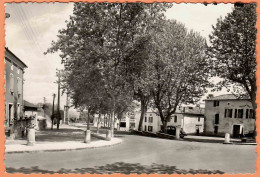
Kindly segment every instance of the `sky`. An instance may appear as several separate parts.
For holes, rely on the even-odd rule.
[[[57,53],[44,55],[43,53],[51,46],[51,42],[57,39],[58,30],[66,27],[65,21],[68,20],[73,11],[73,3],[6,3],[5,11],[10,14],[10,17],[5,20],[5,34],[6,46],[29,67],[25,70],[24,95],[24,99],[30,102],[35,103],[43,102],[43,97],[46,97],[47,102],[52,103],[52,94],[57,92],[57,84],[53,82],[57,81],[56,70],[63,68],[61,64],[61,59]],[[212,30],[212,25],[216,24],[217,20],[220,16],[225,17],[228,13],[232,11],[233,5],[231,4],[206,5],[200,4],[183,3],[179,4],[173,4],[172,8],[167,10],[165,14],[168,19],[175,19],[178,21],[183,23],[187,28],[198,32],[207,39]],[[64,94],[61,98],[61,109],[65,103],[65,98]]]

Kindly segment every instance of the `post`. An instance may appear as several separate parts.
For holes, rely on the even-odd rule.
[[[230,134],[229,133],[225,133],[225,139],[224,144],[230,144]]]
[[[27,131],[28,131],[27,138],[27,145],[30,146],[34,146],[35,142],[35,129],[33,128],[28,128]]]
[[[90,143],[91,141],[91,134],[90,130],[85,130],[84,144],[85,143]]]
[[[111,130],[107,130],[106,135],[106,140],[109,141],[111,140],[112,136]]]
[[[176,128],[176,139],[180,139],[180,127],[178,125]]]
[[[64,117],[63,122],[64,124],[68,124],[69,120],[68,119],[68,114],[69,106],[68,95],[68,91],[66,94],[66,105],[64,107]]]

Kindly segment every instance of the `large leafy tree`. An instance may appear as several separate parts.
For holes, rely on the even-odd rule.
[[[210,45],[208,48],[208,54],[211,58],[212,68],[212,73],[217,76],[223,79],[216,85],[220,88],[224,87],[231,88],[240,88],[240,89],[235,89],[239,95],[246,93],[250,97],[252,105],[255,111],[257,106],[255,102],[256,98],[256,89],[257,91],[256,82],[256,36],[257,32],[256,27],[256,4],[243,4],[235,4],[233,11],[227,15],[224,19],[220,18],[218,19],[217,24],[213,27],[213,31],[210,36]],[[241,88],[244,90],[241,92]]]
[[[166,133],[167,124],[178,107],[183,103],[194,103],[201,97],[206,90],[205,89],[209,84],[208,80],[209,76],[207,67],[208,61],[205,53],[206,45],[206,40],[197,33],[192,31],[188,32],[185,26],[174,20],[161,21],[161,32],[157,32],[153,37],[153,43],[151,44],[153,48],[150,53],[153,70],[151,77],[151,89],[154,107],[157,109],[163,125],[163,131]]]
[[[146,9],[142,19],[142,23],[139,24],[142,25],[140,33],[138,34],[138,38],[142,39],[137,42],[135,50],[133,50],[133,55],[131,55],[131,59],[127,64],[129,69],[127,80],[130,84],[134,93],[134,99],[140,102],[140,108],[141,112],[138,126],[138,130],[142,132],[142,125],[145,114],[148,106],[151,101],[151,95],[150,82],[152,78],[150,77],[152,72],[151,63],[150,53],[152,49],[151,46],[151,39],[153,35],[159,32],[161,23],[159,22],[165,19],[164,12],[173,5],[172,4],[164,3],[154,3],[150,4],[143,4]]]
[[[111,112],[111,131],[113,129],[117,100],[121,100],[125,96],[133,95],[133,92],[127,79],[131,74],[132,71],[128,64],[134,62],[136,51],[145,41],[142,35],[145,28],[145,19],[148,14],[150,6],[142,3],[84,3],[75,3],[73,14],[67,23],[67,27],[59,31],[58,40],[52,43],[52,47],[48,49],[47,53],[52,53],[60,50],[62,61],[68,74],[67,81],[75,106],[89,108],[97,101],[96,97],[100,98],[99,93],[105,93],[106,102],[110,104],[109,109]],[[101,91],[94,92],[97,88]]]

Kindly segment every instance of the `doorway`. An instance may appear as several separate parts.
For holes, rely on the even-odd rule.
[[[11,104],[9,104],[8,109],[8,122],[9,128],[12,124],[13,116],[13,105]]]
[[[233,137],[234,137],[238,138],[240,135],[240,125],[233,125]]]

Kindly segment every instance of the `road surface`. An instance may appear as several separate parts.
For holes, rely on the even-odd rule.
[[[164,168],[167,174],[167,169],[176,167],[177,169],[190,170],[190,169],[197,170],[201,169],[213,171],[218,170],[225,173],[254,173],[256,169],[256,146],[248,145],[237,145],[210,143],[191,142],[162,139],[141,136],[129,135],[116,135],[123,139],[123,143],[115,146],[94,149],[78,150],[71,151],[49,152],[28,153],[6,154],[5,157],[5,162],[6,168],[8,173],[16,172],[23,167],[29,171],[37,171],[42,170],[57,171],[61,169],[65,169],[70,170],[77,169],[76,173],[81,172],[83,173],[88,170],[85,168],[97,168],[97,166],[103,166],[116,169],[108,169],[111,171],[119,169],[124,170],[122,166],[129,166],[128,172],[138,171],[142,171],[145,167],[153,165],[162,166],[158,168]],[[114,164],[114,166],[109,165],[107,164]]]

